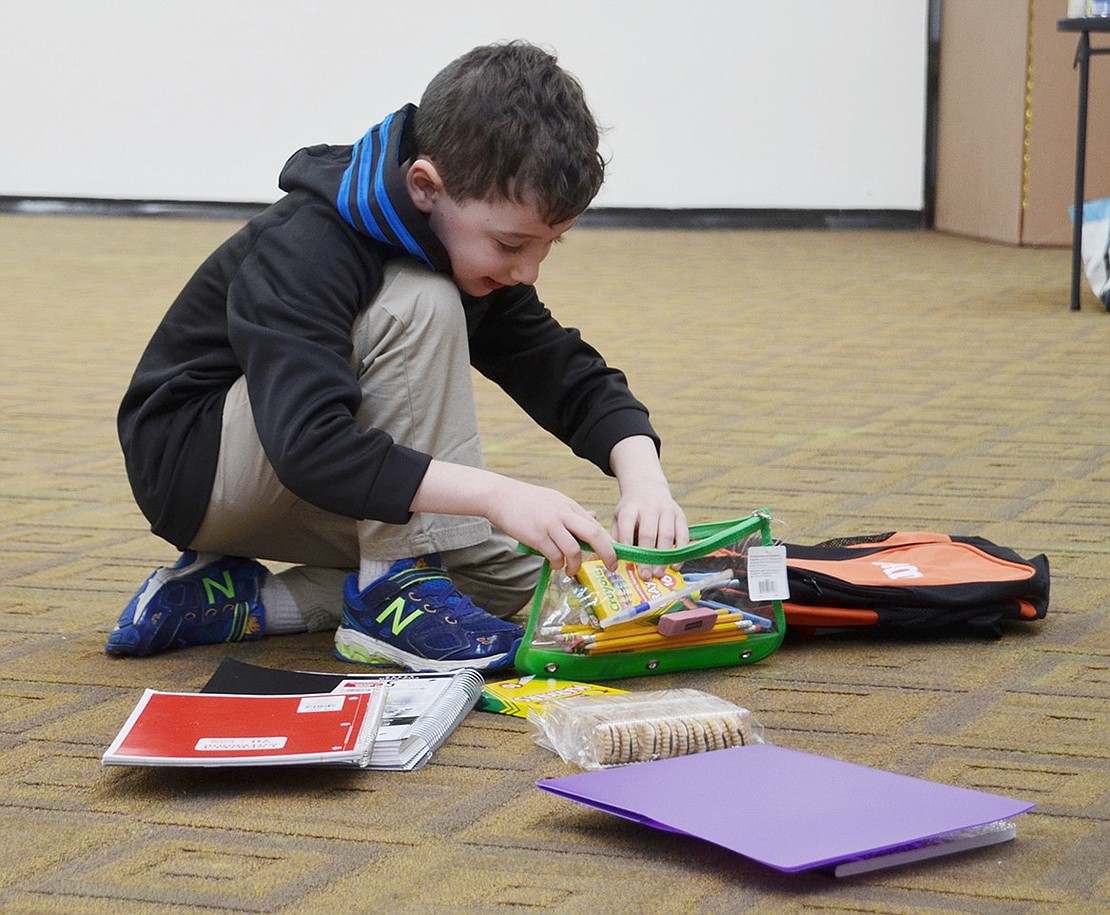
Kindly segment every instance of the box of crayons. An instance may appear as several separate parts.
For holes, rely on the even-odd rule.
[[[761,555],[757,582],[749,584],[749,550],[772,546],[769,512],[759,511],[744,519],[691,526],[691,545],[676,550],[650,550],[617,543],[618,567],[607,570],[598,559],[588,559],[573,579],[544,565],[533,599],[525,635],[514,664],[522,674],[591,681],[751,663],[764,659],[780,646],[786,630],[780,597],[765,598],[766,564]],[[663,576],[652,577],[640,573],[648,567],[665,569]]]
[[[664,610],[675,602],[674,595],[684,587],[685,583],[680,571],[668,566],[659,578],[641,577],[637,563],[620,559],[615,570],[609,571],[599,559],[584,560],[575,578],[578,586],[573,588],[573,594],[579,601],[583,615],[593,628],[602,629],[631,620],[644,620],[650,617],[658,618]]]

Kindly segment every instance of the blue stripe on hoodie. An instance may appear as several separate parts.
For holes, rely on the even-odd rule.
[[[343,174],[337,193],[336,206],[344,220],[358,231],[364,232],[377,240],[403,250],[435,270],[435,263],[405,225],[389,195],[385,169],[399,162],[399,150],[405,124],[394,125],[396,113],[388,116],[379,124],[373,126],[353,145],[350,161]],[[375,208],[381,213],[386,225],[381,225],[374,215]],[[357,218],[351,208],[352,196],[357,214]]]
[[[388,195],[384,177],[384,171],[387,155],[379,155],[375,172],[374,190],[375,198],[387,222],[407,252],[420,251],[419,256],[430,266],[432,265],[417,242],[412,236],[397,213]],[[392,113],[381,123],[382,148],[389,151],[393,146],[390,142],[390,131],[394,117]]]

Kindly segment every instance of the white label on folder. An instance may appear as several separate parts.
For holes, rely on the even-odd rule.
[[[783,544],[776,546],[758,546],[750,547],[747,552],[748,580],[749,597],[754,601],[787,600],[789,596],[786,561],[786,548]]]
[[[298,705],[297,713],[316,712],[333,712],[342,710],[345,702],[345,696],[341,694],[333,695],[307,696],[301,699]]]
[[[201,738],[197,742],[194,748],[198,751],[257,751],[279,749],[284,747],[288,738],[284,736],[275,736],[273,737],[237,737]]]
[[[378,681],[368,680],[348,679],[341,682],[331,691],[334,693],[350,693],[373,692],[378,685]]]

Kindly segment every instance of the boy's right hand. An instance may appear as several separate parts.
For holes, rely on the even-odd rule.
[[[487,470],[433,460],[411,504],[411,510],[485,517],[508,535],[542,554],[554,568],[562,568],[569,577],[578,571],[583,559],[582,541],[610,568],[615,568],[617,559],[610,534],[593,513],[557,490],[523,482]]]
[[[562,569],[570,577],[577,572],[583,560],[583,547],[579,541],[586,543],[608,568],[616,568],[617,558],[610,534],[593,513],[557,490],[508,479],[505,496],[487,517],[506,533],[545,556],[553,568]]]

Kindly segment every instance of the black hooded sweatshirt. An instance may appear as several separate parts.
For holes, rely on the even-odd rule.
[[[350,362],[353,319],[380,291],[385,262],[403,254],[417,259],[433,270],[450,273],[449,255],[406,193],[404,165],[414,156],[412,129],[415,106],[408,105],[373,127],[354,146],[314,146],[295,152],[283,169],[278,185],[287,194],[247,223],[204,261],[172,304],[142,356],[118,412],[118,429],[132,490],[154,533],[185,550],[201,524],[211,491],[220,446],[222,411],[227,390],[245,374],[257,432],[280,481],[297,496],[327,511],[355,518],[405,524],[411,516],[409,506],[432,457],[398,444],[381,429],[360,429],[355,419],[362,395]],[[574,328],[563,328],[538,299],[534,286],[507,287],[482,298],[463,295],[472,366],[502,387],[536,422],[608,474],[610,449],[623,438],[643,433],[658,442],[644,406],[630,393],[624,375],[608,365]]]

